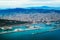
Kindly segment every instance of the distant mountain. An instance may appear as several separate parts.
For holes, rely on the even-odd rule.
[[[59,11],[60,8],[58,7],[59,8],[55,7],[42,6],[43,7],[32,7],[24,8],[20,8],[8,9],[0,10],[0,14],[10,14],[8,13],[12,14],[17,13],[21,13],[23,14],[26,13],[24,14],[29,13],[27,14],[32,13],[52,13],[53,12],[60,13],[60,9]]]
[[[46,6],[43,6],[39,7],[30,7],[28,8],[35,9],[51,9],[49,10],[53,9],[56,10],[60,10],[60,7],[52,7]]]
[[[40,7],[30,7],[28,8],[35,9],[54,9],[51,7],[46,6],[42,6]]]

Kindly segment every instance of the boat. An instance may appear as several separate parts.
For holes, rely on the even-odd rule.
[[[25,31],[23,29],[17,29],[13,30],[16,32]]]
[[[2,30],[9,30],[13,28],[11,27],[6,27],[8,26],[4,27],[1,27]]]
[[[48,25],[49,25],[52,23],[50,22],[45,23]]]

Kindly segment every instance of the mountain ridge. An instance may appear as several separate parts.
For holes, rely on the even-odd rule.
[[[56,13],[60,13],[60,10],[54,9],[53,7],[43,6],[41,7],[34,7],[24,8],[20,8],[8,9],[0,10],[0,14],[2,14],[7,13],[5,14],[10,13],[50,13],[55,12]]]

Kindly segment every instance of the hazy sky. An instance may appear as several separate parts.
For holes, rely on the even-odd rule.
[[[0,0],[0,8],[11,8],[22,7],[22,8],[26,7],[30,7],[35,6],[33,7],[38,6],[52,6],[56,7],[56,6],[60,7],[60,0]]]

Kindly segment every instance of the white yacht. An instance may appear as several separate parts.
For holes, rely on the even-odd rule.
[[[16,32],[25,31],[23,29],[17,29],[13,30]]]
[[[45,23],[48,25],[49,25],[52,23],[50,22]]]
[[[12,29],[12,27],[10,27],[4,26],[6,27],[1,27],[2,30]]]

